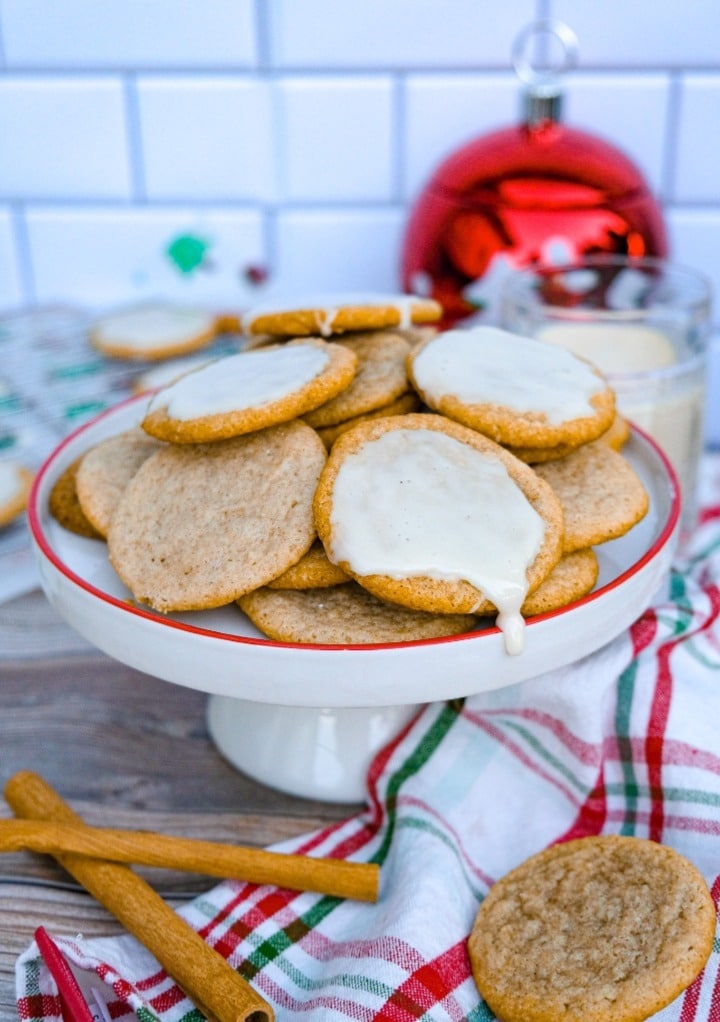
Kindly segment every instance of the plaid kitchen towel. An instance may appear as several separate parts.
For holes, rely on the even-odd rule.
[[[222,882],[182,908],[181,914],[273,1004],[278,1022],[301,1017],[308,1022],[411,1022],[485,1022],[494,1018],[473,985],[465,944],[479,903],[493,882],[527,857],[552,843],[583,835],[617,833],[655,839],[678,849],[701,869],[717,902],[720,886],[720,456],[714,455],[704,465],[702,519],[691,543],[676,560],[669,587],[628,631],[586,659],[523,684],[460,701],[427,706],[374,760],[368,778],[369,807],[346,821],[277,848],[312,854],[378,862],[382,865],[381,898],[375,905],[234,882]],[[104,988],[110,1017],[121,1019],[126,1012],[170,1022],[201,1017],[155,962],[130,936],[118,938],[58,940],[68,957]],[[702,976],[656,1018],[665,1022],[720,1022],[720,946],[716,946]],[[22,1020],[60,1017],[55,990],[33,944],[17,961],[18,1009]]]

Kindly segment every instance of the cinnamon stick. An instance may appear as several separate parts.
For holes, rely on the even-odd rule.
[[[364,901],[376,901],[378,896],[379,868],[374,864],[320,858],[150,832],[72,825],[50,821],[26,820],[0,820],[0,852],[26,850],[53,855],[69,853],[118,862],[186,871],[211,876],[314,892]]]
[[[142,943],[207,1018],[213,1022],[275,1022],[273,1008],[145,882],[127,866],[70,853],[58,853],[54,858]],[[34,772],[22,771],[12,776],[5,786],[5,798],[17,816],[38,820],[50,820],[82,827],[83,821],[50,785]]]

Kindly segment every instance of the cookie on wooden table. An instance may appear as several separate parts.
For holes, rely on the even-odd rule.
[[[29,495],[33,479],[33,473],[23,465],[13,460],[2,460],[0,464],[0,527],[7,525],[26,510]]]
[[[107,536],[112,516],[126,486],[145,460],[160,448],[161,442],[145,433],[139,426],[99,442],[81,458],[76,472],[75,485],[78,500],[86,518],[100,535]]]
[[[307,336],[318,335],[326,337],[347,332],[394,328],[406,329],[414,325],[437,322],[442,314],[442,307],[435,300],[404,294],[332,293],[324,295],[305,295],[285,300],[269,301],[247,311],[241,320],[245,334],[269,334],[281,337]]]
[[[673,1001],[700,974],[712,950],[716,921],[715,905],[703,877],[688,859],[666,846],[640,838],[610,835],[584,838],[553,846],[531,857],[498,881],[491,889],[479,909],[468,942],[471,967],[478,989],[489,1007],[502,1022],[642,1022]]]
[[[499,609],[498,623],[502,626],[509,651],[518,652],[522,645],[521,606],[528,593],[534,591],[558,563],[562,549],[563,521],[561,505],[551,488],[530,469],[488,438],[442,416],[420,413],[365,421],[339,437],[333,445],[313,502],[317,529],[330,559],[377,597],[414,609],[439,613],[473,613],[486,599]]]
[[[351,418],[368,413],[391,403],[410,389],[405,364],[406,357],[411,348],[407,341],[394,332],[377,330],[350,334],[333,341],[354,353],[357,358],[357,367],[355,375],[349,386],[338,395],[303,416],[304,420],[315,428],[334,426]]]
[[[324,548],[320,541],[316,540],[304,556],[295,564],[290,567],[277,578],[268,583],[268,588],[275,589],[317,589],[338,585],[349,581],[349,576],[338,566],[332,563],[328,558]]]
[[[563,348],[492,327],[477,327],[443,332],[413,349],[408,358],[408,371],[412,384],[429,407],[490,437],[499,443],[512,447],[550,448],[562,444],[578,445],[595,439],[609,428],[615,415],[615,395],[597,369]]]
[[[205,609],[231,603],[243,594],[266,584],[299,560],[316,539],[311,503],[327,454],[314,429],[297,420],[214,444],[165,445],[143,463],[126,487],[113,516],[108,536],[108,551],[111,564],[137,601],[162,612]]]
[[[601,440],[582,446],[565,458],[534,466],[535,472],[550,485],[563,506],[565,522],[564,550],[568,552],[599,544],[624,535],[645,516],[649,507],[648,494],[634,469],[625,457]]]
[[[239,599],[238,605],[259,630],[276,641],[334,645],[406,642],[461,634],[472,629],[477,620],[471,615],[435,614],[412,610],[380,601],[353,581],[330,588],[291,591],[262,588]]]
[[[346,388],[354,378],[358,357],[345,347],[316,338],[307,338],[226,356],[183,376],[151,396],[142,426],[150,435],[175,443],[202,443],[230,438],[293,419],[319,406]]]
[[[99,532],[88,519],[82,508],[77,495],[76,482],[77,471],[84,455],[81,455],[62,472],[53,485],[49,494],[48,503],[50,514],[65,529],[77,535],[93,539],[104,539],[104,535]]]
[[[179,355],[202,348],[218,334],[217,316],[203,309],[192,309],[166,304],[153,304],[110,313],[97,319],[90,330],[89,337],[91,345],[108,357],[152,361]]]

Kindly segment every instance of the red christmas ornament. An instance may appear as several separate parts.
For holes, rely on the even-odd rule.
[[[435,298],[444,308],[443,326],[448,327],[488,307],[494,283],[511,269],[532,264],[568,264],[587,254],[622,254],[664,257],[667,253],[666,228],[661,210],[637,166],[615,146],[587,132],[565,126],[559,120],[561,97],[557,71],[538,73],[524,60],[522,50],[532,36],[546,32],[561,40],[565,53],[565,68],[574,57],[575,36],[566,26],[552,21],[532,24],[518,37],[514,52],[515,69],[526,84],[523,123],[481,136],[453,153],[438,167],[411,210],[404,240],[400,272],[404,291]]]

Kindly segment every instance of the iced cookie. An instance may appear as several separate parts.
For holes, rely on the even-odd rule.
[[[624,456],[601,440],[583,446],[565,458],[534,466],[535,472],[552,487],[563,507],[565,522],[564,551],[569,552],[617,538],[627,532],[646,515],[649,505],[648,495],[636,472]]]
[[[206,311],[161,304],[132,308],[105,315],[95,322],[89,333],[90,343],[108,357],[151,361],[183,354],[201,348],[214,338],[218,332],[216,315]]]
[[[109,560],[137,602],[162,612],[203,609],[227,604],[274,579],[301,558],[316,538],[311,502],[327,453],[314,429],[297,420],[210,445],[165,445],[142,464],[127,486],[113,516],[108,536]]]
[[[442,316],[442,307],[433,300],[402,294],[367,294],[359,292],[346,294],[308,295],[275,303],[270,302],[249,310],[242,318],[243,331],[248,334],[270,334],[278,336],[300,336],[319,335],[325,337],[346,332],[393,328],[405,329],[417,324],[433,323]]]
[[[468,942],[471,967],[479,991],[493,1013],[504,1022],[642,1022],[674,1000],[700,974],[712,950],[716,919],[715,907],[704,878],[691,862],[669,847],[645,839],[612,835],[580,839],[553,846],[530,858],[498,881],[491,889],[479,909]]]
[[[387,331],[356,332],[333,342],[345,347],[357,356],[357,370],[352,382],[344,391],[304,416],[305,422],[316,428],[336,425],[354,417],[371,412],[394,401],[410,389],[405,364],[406,356],[411,349],[409,344],[397,334]]]
[[[340,436],[332,447],[315,496],[314,509],[318,532],[330,559],[380,599],[435,613],[474,613],[487,598],[498,610],[498,619],[509,652],[519,653],[523,642],[522,604],[557,564],[561,554],[563,530],[562,508],[550,487],[529,468],[485,436],[440,416],[421,413],[366,421]]]
[[[386,643],[415,641],[459,634],[469,631],[476,622],[472,615],[432,614],[391,605],[378,600],[353,581],[328,589],[314,589],[299,591],[260,589],[241,598],[237,604],[263,634],[277,641],[333,645]]]
[[[268,588],[275,589],[289,589],[296,590],[301,589],[324,588],[341,584],[349,581],[349,576],[338,566],[330,562],[322,544],[318,540],[298,562],[290,567],[277,578],[268,583]]]
[[[5,526],[25,511],[33,479],[33,473],[24,466],[13,461],[0,461],[0,527]]]
[[[422,404],[417,394],[413,391],[409,391],[389,404],[368,413],[351,418],[334,426],[316,428],[318,433],[328,449],[341,434],[352,428],[359,423],[369,419],[406,414],[422,410]]]
[[[578,445],[595,439],[609,428],[615,415],[614,393],[602,376],[593,366],[564,349],[492,327],[478,327],[444,332],[414,348],[408,357],[408,371],[412,384],[429,407],[490,437],[499,443],[512,447],[550,448],[560,444]]]
[[[567,456],[582,446],[565,443],[548,448],[526,447],[508,447],[508,450],[521,460],[528,464],[535,465],[558,460]],[[616,414],[610,427],[598,439],[617,451],[621,450],[629,438],[631,433],[629,422],[622,417]]]
[[[319,406],[346,388],[354,378],[358,357],[347,348],[315,338],[308,338],[224,357],[183,376],[151,397],[142,426],[152,436],[175,443],[201,443],[226,439],[290,420]]]
[[[162,445],[138,427],[99,442],[81,458],[76,475],[75,486],[79,503],[88,521],[103,536],[107,536],[113,513],[125,488],[142,463]]]
[[[63,528],[77,535],[93,539],[103,539],[104,537],[90,522],[83,511],[77,495],[76,484],[76,477],[78,468],[83,456],[81,456],[68,466],[60,475],[52,487],[49,496],[48,504],[50,513]]]

